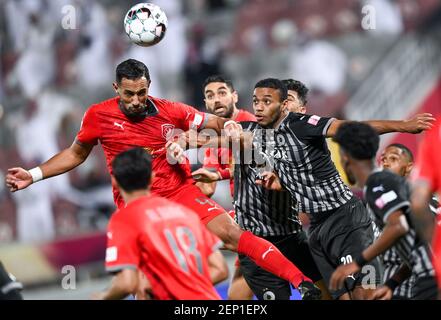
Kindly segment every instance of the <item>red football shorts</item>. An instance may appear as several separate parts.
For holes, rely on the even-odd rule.
[[[178,192],[167,198],[185,206],[191,209],[198,214],[201,220],[205,225],[209,223],[212,219],[221,214],[226,213],[226,210],[213,200],[208,197],[202,193],[198,187],[192,184],[189,184],[179,189]]]

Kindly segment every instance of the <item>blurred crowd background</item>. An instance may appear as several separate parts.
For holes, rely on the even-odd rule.
[[[239,94],[239,107],[252,111],[251,104],[254,83],[263,77],[294,78],[306,83],[310,90],[307,112],[356,120],[373,119],[402,119],[421,111],[429,111],[440,116],[441,90],[441,0],[214,0],[151,0],[167,13],[169,24],[165,39],[155,47],[145,48],[131,44],[123,30],[123,17],[130,7],[140,1],[124,0],[0,0],[0,249],[7,245],[51,243],[105,230],[107,219],[114,209],[109,177],[102,152],[98,146],[85,163],[68,174],[39,183],[14,195],[5,190],[3,177],[11,166],[32,167],[44,161],[73,142],[84,112],[89,105],[113,96],[112,84],[116,64],[129,57],[144,61],[149,68],[152,81],[150,95],[184,102],[204,111],[202,84],[207,75],[221,73],[232,79]],[[232,208],[227,183],[218,189],[215,198],[227,208]],[[63,28],[63,20],[73,8],[75,14],[74,29]],[[420,137],[391,137],[385,139],[403,139],[415,151]]]

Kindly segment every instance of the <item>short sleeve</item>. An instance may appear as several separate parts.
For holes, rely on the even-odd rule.
[[[435,152],[438,152],[438,149],[433,147],[439,144],[439,141],[437,144],[436,139],[437,128],[436,127],[429,132],[421,144],[418,153],[417,160],[411,175],[411,181],[415,182],[419,181],[423,181],[428,182],[432,191],[441,190],[441,181],[437,178],[441,176],[436,170],[440,170],[439,164],[435,163],[437,159]]]
[[[329,127],[336,118],[322,117],[317,115],[295,114],[291,114],[288,119],[288,127],[293,130],[297,137],[307,140],[312,140],[316,138],[322,137],[326,137],[327,132]]]
[[[85,112],[81,124],[80,129],[75,139],[81,143],[96,145],[98,141],[99,137],[99,131],[98,122],[94,110],[91,108]]]
[[[116,219],[116,213],[111,219],[109,223],[107,235],[107,245],[105,263],[107,272],[117,272],[126,269],[137,269],[140,261],[140,255],[137,240],[136,232],[126,223],[120,219]]]
[[[382,176],[382,179],[377,179],[369,180],[366,186],[368,195],[367,199],[369,206],[373,211],[377,217],[386,223],[390,214],[400,209],[405,209],[410,206],[408,188],[407,190],[407,185],[404,180],[397,176],[391,174],[386,176]]]
[[[168,111],[169,115],[176,126],[176,127],[185,131],[192,129],[198,130],[203,128],[208,117],[205,113],[199,111],[193,107],[182,103],[176,102],[172,102],[171,107]]]

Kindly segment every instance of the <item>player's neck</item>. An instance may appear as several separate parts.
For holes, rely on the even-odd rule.
[[[236,107],[234,107],[233,112],[231,118],[233,120],[235,120],[237,118],[239,111],[240,110]]]
[[[361,161],[356,164],[357,169],[355,174],[357,182],[357,186],[362,189],[366,184],[367,181],[369,177],[375,169],[375,165],[374,161],[367,160],[365,161]]]
[[[137,200],[138,198],[146,196],[150,194],[150,190],[146,190],[148,189],[144,190],[136,190],[128,193],[124,192],[122,195],[124,200],[127,206],[130,202]]]

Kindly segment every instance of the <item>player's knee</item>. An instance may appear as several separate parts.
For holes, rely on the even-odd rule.
[[[225,248],[229,249],[230,250],[237,251],[237,249],[239,241],[242,231],[239,227],[239,226],[232,224],[227,224],[223,230],[223,238],[221,238],[224,243]]]

